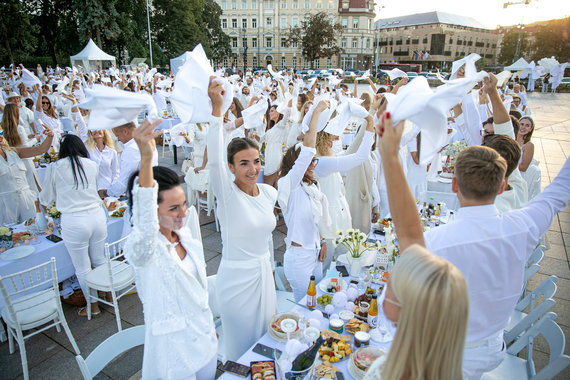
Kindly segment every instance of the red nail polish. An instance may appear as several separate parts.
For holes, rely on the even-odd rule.
[[[386,117],[389,118],[391,117],[390,112],[386,112]]]
[[[381,132],[383,133],[385,131],[384,127],[381,127]]]

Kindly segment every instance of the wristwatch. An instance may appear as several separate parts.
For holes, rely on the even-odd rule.
[[[320,245],[323,246],[321,245],[326,244],[326,241],[323,237],[320,241]]]

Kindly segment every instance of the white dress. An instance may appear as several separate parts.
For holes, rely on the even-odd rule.
[[[277,191],[269,185],[257,184],[259,195],[254,197],[247,195],[232,182],[227,168],[222,135],[222,118],[213,118],[208,136],[208,168],[210,169],[212,186],[217,199],[217,210],[223,244],[222,259],[217,273],[216,292],[224,331],[225,347],[225,359],[236,360],[266,332],[270,319],[276,311],[276,295],[272,271],[272,260],[269,243],[276,223],[273,211],[277,196]]]
[[[420,194],[427,192],[427,165],[421,164],[416,164],[413,159],[411,155],[412,152],[417,152],[417,144],[416,139],[412,139],[407,145],[408,150],[407,159],[407,180],[411,190],[415,198],[420,199]]]
[[[59,119],[53,118],[49,116],[43,112],[40,112],[34,109],[34,115],[38,125],[40,120],[42,122],[51,129],[54,134],[54,137],[52,142],[52,146],[57,153],[59,150],[59,141],[63,133],[62,125]]]
[[[5,151],[6,159],[0,156],[0,207],[2,211],[0,213],[0,225],[11,223],[20,223],[30,218],[35,216],[35,206],[34,202],[38,197],[30,190],[26,176],[27,170],[24,162],[15,151]]]
[[[194,172],[194,168],[202,166],[204,159],[204,151],[206,147],[206,143],[209,126],[204,123],[201,130],[196,124],[191,124],[189,130],[189,137],[192,142],[194,150],[193,153],[193,166],[188,169],[185,176],[185,183],[187,184],[188,192],[188,200],[189,204],[194,204],[196,200],[194,197],[194,191],[207,192],[207,211],[209,216],[214,207],[214,198],[211,190],[210,181],[210,170],[206,168],[197,173]]]
[[[182,244],[198,272],[198,276],[187,268],[180,259],[173,244],[169,243],[159,231],[158,217],[156,212],[158,187],[155,182],[154,188],[142,188],[135,184],[133,191],[133,218],[134,226],[125,247],[125,255],[131,265],[135,268],[137,292],[143,304],[144,320],[146,328],[142,374],[142,379],[179,379],[191,377],[209,362],[217,353],[217,342],[212,314],[208,304],[208,296],[206,270],[197,215],[194,208],[188,209],[189,221],[181,230],[176,231]]]
[[[283,119],[278,122],[270,129],[266,131],[261,140],[261,142],[266,142],[265,153],[265,162],[264,175],[271,175],[277,172],[280,168],[283,155],[283,146],[286,142],[288,131],[288,122],[291,111],[291,108],[286,108],[283,115]]]

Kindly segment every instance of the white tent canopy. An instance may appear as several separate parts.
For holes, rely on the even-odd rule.
[[[529,70],[529,64],[525,59],[521,57],[515,62],[509,66],[505,67],[504,70],[515,71]]]
[[[176,75],[178,71],[186,61],[188,59],[191,57],[191,52],[187,51],[178,57],[174,58],[170,60],[170,69],[172,73]]]
[[[113,65],[116,65],[116,61],[114,56],[108,54],[103,51],[96,45],[91,38],[82,51],[75,55],[70,57],[72,67],[73,66],[81,65],[85,70],[95,70],[99,68],[104,68],[104,65],[107,61],[111,61]]]

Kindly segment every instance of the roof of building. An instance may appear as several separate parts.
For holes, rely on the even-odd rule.
[[[434,24],[438,23],[463,26],[480,29],[490,29],[476,20],[470,17],[458,15],[437,11],[424,13],[381,19],[375,21],[375,29],[381,29],[430,24]]]

